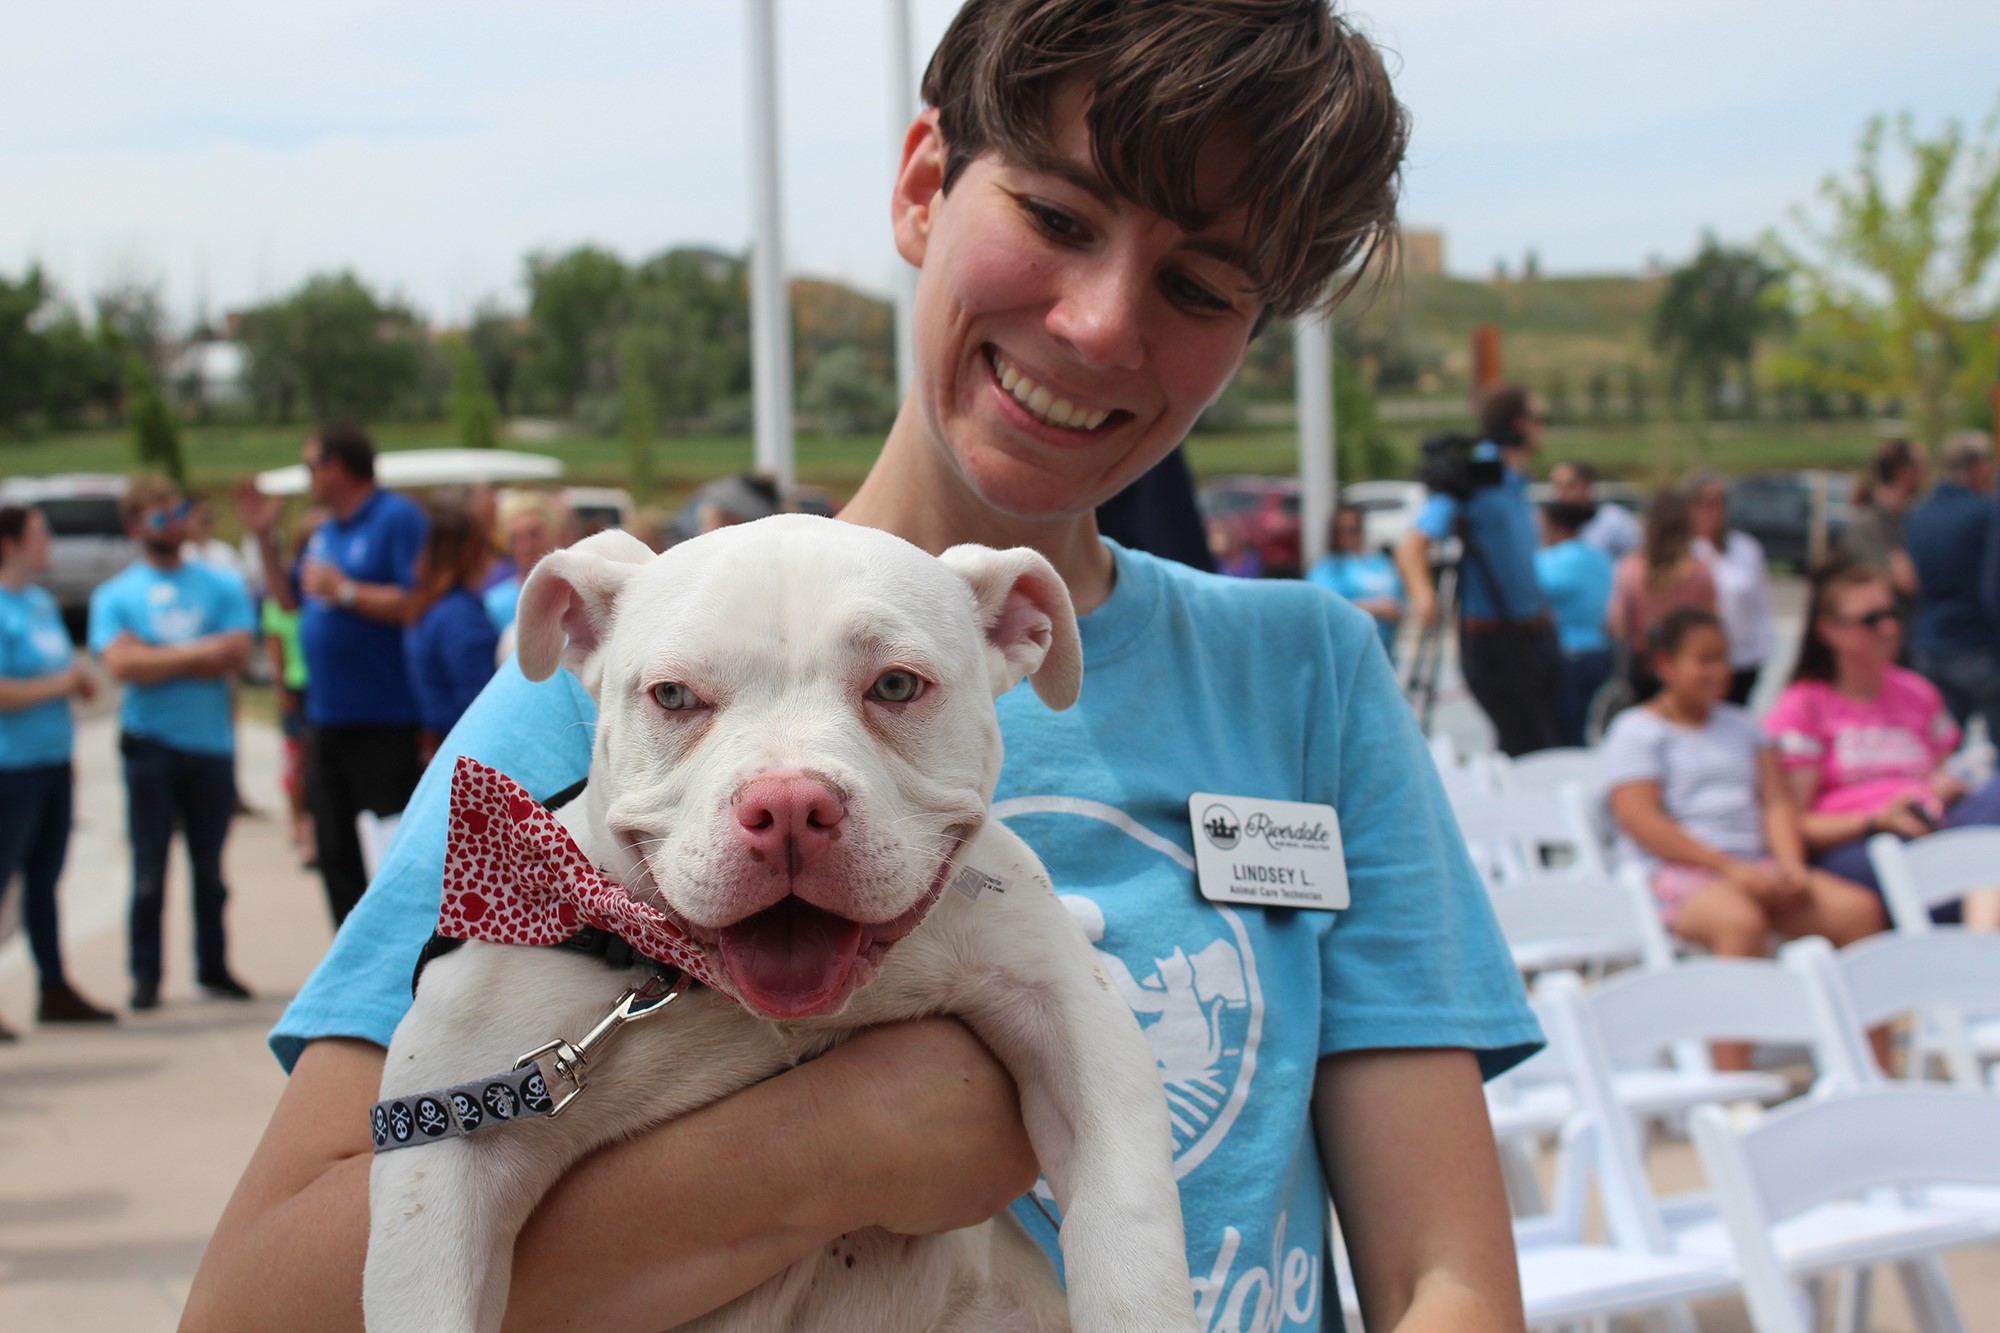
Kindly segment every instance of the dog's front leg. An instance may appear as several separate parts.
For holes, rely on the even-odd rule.
[[[515,1238],[524,1222],[562,1170],[594,1146],[631,1129],[635,1109],[614,1098],[586,1096],[556,1119],[490,1127],[468,1138],[448,1137],[377,1154],[370,1175],[371,1232],[364,1276],[364,1314],[371,1333],[471,1333],[498,1328],[506,1306]],[[524,1052],[552,1038],[578,1039],[601,1018],[622,988],[644,974],[610,971],[592,960],[550,951],[471,943],[427,967],[415,1003],[392,1041],[384,1071],[383,1098],[398,1098],[446,1087],[505,1070]]]
[[[1078,1333],[1196,1329],[1178,1190],[1173,1177],[1171,1130],[1157,1066],[1132,1014],[1100,967],[1088,943],[1050,890],[1030,880],[1009,893],[1006,907],[984,901],[974,909],[1012,918],[1005,929],[975,936],[985,957],[967,972],[980,981],[956,1006],[1015,1077],[1027,1130],[1063,1215],[1061,1239],[1071,1320]]]

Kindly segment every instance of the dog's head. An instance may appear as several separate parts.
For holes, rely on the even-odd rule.
[[[518,662],[531,680],[568,665],[598,698],[599,718],[588,797],[613,847],[604,867],[677,920],[712,953],[719,979],[749,1009],[777,1019],[835,1012],[875,974],[885,950],[923,919],[985,815],[1003,755],[993,700],[1026,678],[1052,708],[1075,701],[1082,663],[1070,597],[1051,565],[1034,551],[959,546],[936,558],[887,533],[826,519],[788,514],[703,535],[656,557],[624,533],[605,534],[544,558],[529,576],[520,600]]]

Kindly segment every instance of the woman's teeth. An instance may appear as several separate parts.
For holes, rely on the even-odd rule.
[[[1085,409],[1053,394],[1049,389],[1036,383],[995,351],[992,355],[992,365],[1002,387],[1033,416],[1043,423],[1071,429],[1094,430],[1109,417],[1110,411]]]

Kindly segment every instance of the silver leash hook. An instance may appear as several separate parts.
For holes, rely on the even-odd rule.
[[[571,1083],[571,1087],[547,1114],[550,1120],[561,1113],[588,1085],[588,1066],[593,1055],[598,1054],[627,1024],[658,1014],[685,991],[685,973],[655,972],[637,987],[624,992],[608,1012],[584,1037],[574,1043],[559,1038],[546,1043],[519,1058],[512,1067],[520,1069],[548,1057],[556,1075]]]

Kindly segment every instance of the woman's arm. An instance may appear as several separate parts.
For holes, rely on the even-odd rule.
[[[1365,1323],[1369,1329],[1477,1333],[1522,1330],[1524,1322],[1510,1219],[1476,1060],[1471,1052],[1457,1049],[1391,1049],[1346,1053],[1321,1059],[1315,1079],[1313,1118],[1322,1161],[1354,1271]]]
[[[840,1234],[871,1224],[918,1235],[969,1225],[993,1215],[1032,1185],[1036,1170],[1008,1075],[968,1030],[941,1018],[864,1032],[821,1058],[581,1160],[546,1196],[518,1239],[506,1328],[657,1329],[686,1321],[735,1299]],[[355,1330],[361,1327],[360,1287],[367,1242],[371,1147],[365,1117],[379,1090],[384,1051],[368,1042],[321,1039],[308,1045],[203,1257],[183,1318],[184,1330]]]
[[[1763,813],[1766,841],[1774,858],[1790,873],[1803,872],[1806,862],[1806,851],[1797,802],[1792,788],[1774,750],[1767,747],[1758,753],[1759,783],[1759,798]]]
[[[1787,769],[1785,775],[1799,810],[1799,828],[1808,851],[1819,851],[1887,831],[1906,838],[1916,838],[1932,831],[1932,825],[1917,814],[1918,797],[1913,793],[1900,796],[1875,811],[1823,812],[1811,810],[1811,804],[1821,783],[1817,769]]]
[[[0,712],[11,712],[24,710],[83,691],[88,686],[78,677],[87,670],[80,662],[73,662],[57,670],[38,676],[23,678],[0,678]]]
[[[1725,873],[1736,864],[1734,859],[1692,836],[1663,809],[1658,781],[1630,781],[1615,786],[1608,796],[1611,810],[1621,829],[1646,851],[1668,862],[1709,868]]]

